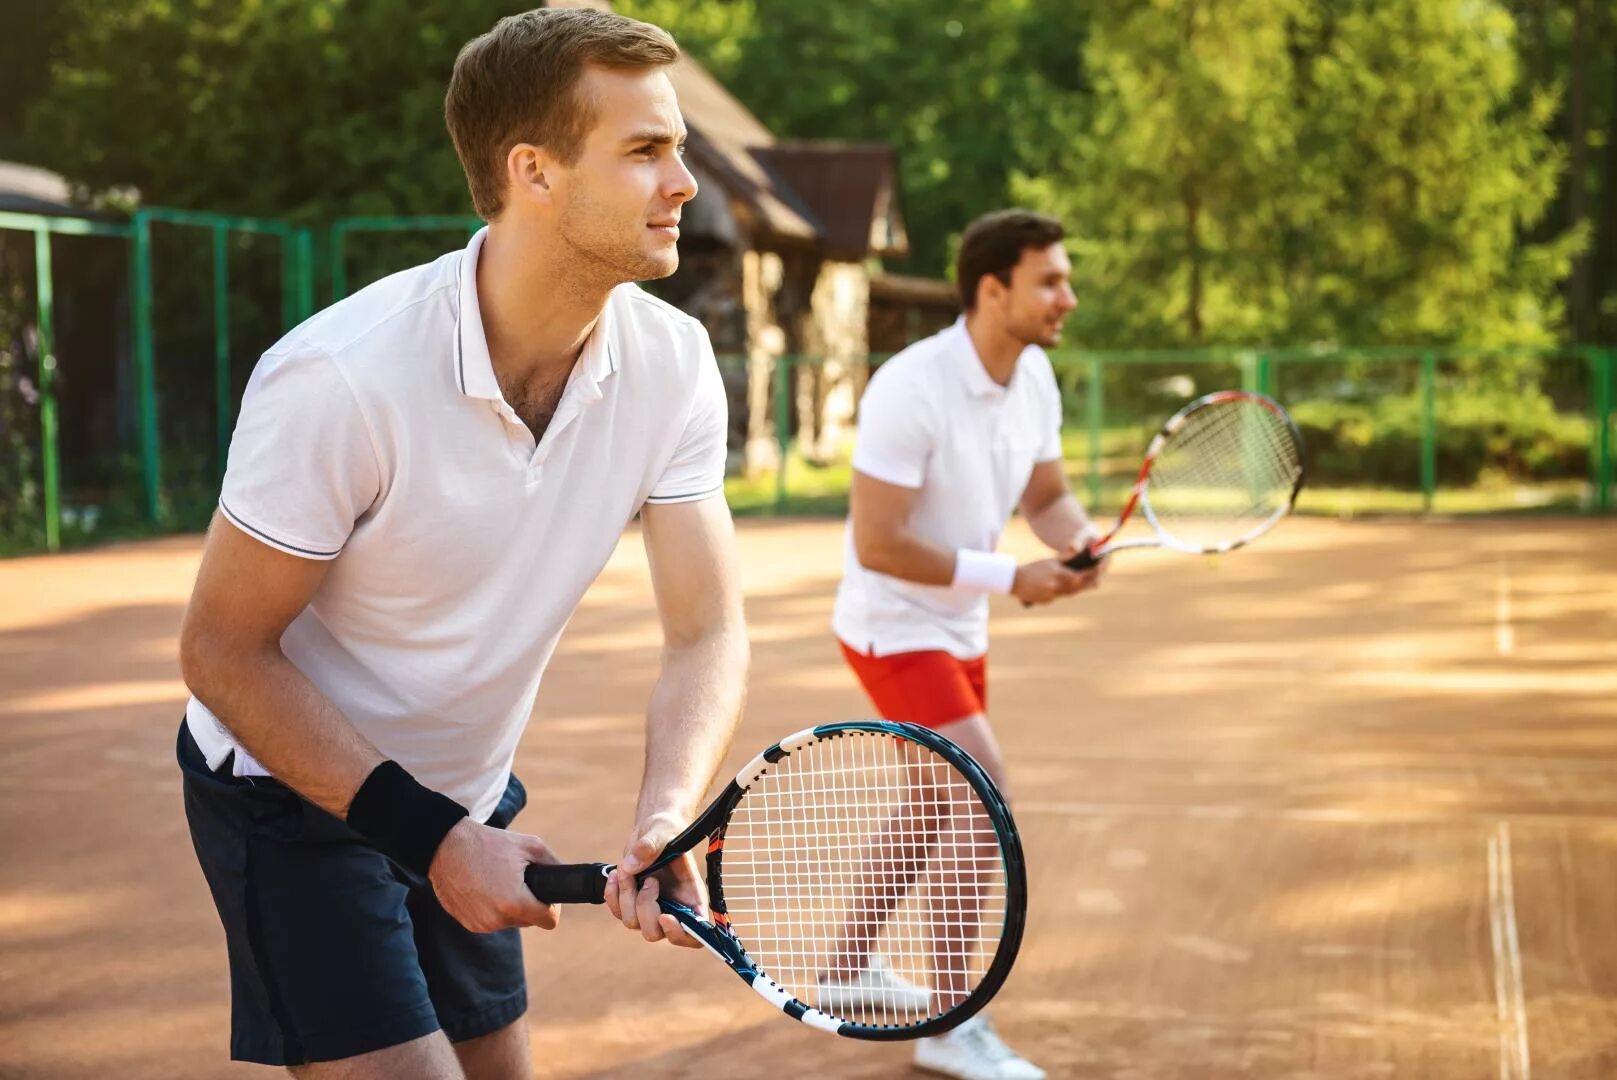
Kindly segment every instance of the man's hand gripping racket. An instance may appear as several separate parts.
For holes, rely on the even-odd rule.
[[[794,1019],[843,1036],[877,1040],[920,1038],[948,1031],[981,1009],[1003,984],[1020,945],[1026,909],[1026,876],[1018,834],[1003,798],[977,763],[946,738],[916,725],[869,721],[825,725],[790,735],[749,762],[704,812],[635,878],[643,883],[695,848],[704,846],[707,913],[659,894],[656,905],[775,1007]],[[547,903],[602,903],[611,864],[530,865],[525,879],[537,898]]]
[[[1244,391],[1222,391],[1202,396],[1173,415],[1153,438],[1128,500],[1112,530],[1063,564],[1076,571],[1088,569],[1116,550],[1158,546],[1187,553],[1219,553],[1239,548],[1271,529],[1291,511],[1306,476],[1302,436],[1286,412],[1270,398]],[[1154,533],[1153,537],[1120,541],[1115,539],[1138,506]]]

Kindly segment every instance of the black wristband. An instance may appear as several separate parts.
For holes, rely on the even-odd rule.
[[[361,785],[351,802],[346,819],[348,825],[394,861],[422,877],[426,876],[438,848],[447,834],[469,811],[446,796],[422,785],[395,761],[388,760],[377,766]]]

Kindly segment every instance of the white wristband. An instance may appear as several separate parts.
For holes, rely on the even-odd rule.
[[[966,549],[958,549],[956,556],[956,563],[952,586],[959,589],[1004,594],[1011,592],[1018,566],[1016,559],[1012,555]]]

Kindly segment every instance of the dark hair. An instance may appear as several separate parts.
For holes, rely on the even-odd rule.
[[[620,71],[667,66],[680,55],[673,38],[661,28],[601,10],[543,8],[500,19],[491,30],[467,43],[457,56],[445,101],[445,121],[466,175],[476,212],[489,221],[503,209],[506,181],[506,159],[512,147],[520,142],[543,146],[569,166],[577,161],[594,119],[593,103],[582,98],[577,87],[587,64]]]
[[[985,214],[973,221],[964,231],[957,259],[957,282],[963,307],[968,313],[975,308],[979,283],[984,276],[991,274],[1006,285],[1010,284],[1011,274],[1025,250],[1045,248],[1065,238],[1063,225],[1055,218],[1022,209],[1006,209]]]

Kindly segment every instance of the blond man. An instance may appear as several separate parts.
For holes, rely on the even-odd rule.
[[[663,30],[596,10],[539,10],[505,19],[460,52],[446,98],[446,120],[484,228],[465,249],[376,283],[300,325],[259,361],[244,398],[220,501],[181,634],[182,671],[193,694],[178,745],[192,839],[226,931],[233,992],[231,1055],[313,1078],[511,1078],[532,1076],[519,926],[554,928],[559,914],[526,892],[525,866],[554,858],[544,840],[507,829],[526,797],[510,768],[545,668],[567,620],[633,517],[640,514],[667,648],[646,717],[647,756],[621,866],[634,871],[692,818],[727,746],[740,709],[747,659],[730,516],[722,495],[727,406],[710,344],[700,324],[629,284],[674,272],[681,211],[697,188],[681,157],[686,131],[666,70],[679,54]],[[628,872],[609,883],[608,906],[645,939],[696,945],[655,905],[660,890],[701,908],[700,880],[689,860],[639,889]]]

